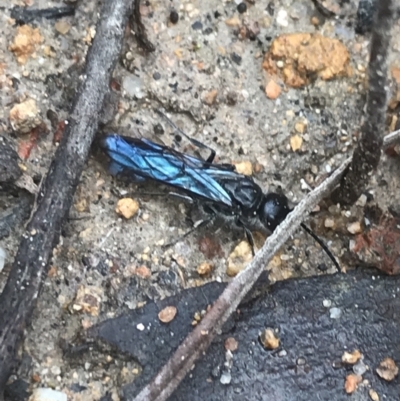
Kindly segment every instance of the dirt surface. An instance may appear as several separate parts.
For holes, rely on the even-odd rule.
[[[354,34],[355,14],[339,18],[322,16],[312,1],[256,1],[241,15],[235,2],[204,1],[168,2],[151,0],[141,7],[143,21],[156,51],[148,55],[140,49],[131,33],[127,32],[123,51],[114,75],[110,99],[105,108],[103,131],[157,138],[168,144],[174,143],[173,129],[153,110],[162,107],[174,122],[187,133],[216,150],[219,163],[251,162],[255,179],[265,191],[282,190],[295,204],[350,154],[358,135],[365,99],[369,35]],[[26,362],[18,375],[31,387],[52,387],[66,392],[71,400],[97,400],[110,389],[115,400],[118,387],[132,380],[139,370],[133,363],[111,358],[108,363],[93,365],[85,360],[72,364],[63,355],[63,346],[96,322],[141,305],[147,300],[171,295],[180,289],[200,285],[213,280],[226,281],[227,257],[243,238],[242,233],[231,233],[229,229],[199,231],[167,250],[160,246],[174,240],[190,229],[190,207],[179,200],[146,194],[162,191],[156,186],[141,187],[111,177],[107,170],[105,156],[95,150],[82,176],[70,215],[54,254],[51,268],[21,351]],[[56,20],[40,19],[29,23],[28,39],[16,38],[20,30],[10,17],[11,7],[27,3],[38,8],[66,6],[63,2],[23,1],[0,1],[0,84],[1,90],[0,133],[13,141],[21,157],[26,157],[22,164],[26,173],[36,177],[46,173],[77,85],[84,77],[80,75],[86,52],[94,35],[99,3],[93,1],[77,2],[74,16]],[[349,52],[351,73],[326,80],[319,78],[299,88],[288,87],[278,72],[271,74],[262,68],[264,57],[275,37],[290,33],[316,33],[341,42]],[[271,280],[333,272],[334,267],[322,250],[302,231],[285,245],[269,266]],[[344,269],[353,267],[346,256],[354,234],[365,228],[364,200],[347,211],[323,210],[313,218],[313,228],[326,239],[333,254],[339,258]],[[384,156],[366,197],[385,211],[389,208],[400,211],[399,170],[398,160]],[[4,284],[24,226],[17,224],[9,236],[0,240],[8,256],[0,278],[0,289]],[[128,221],[114,211],[120,198],[133,198],[139,202],[139,212]],[[0,195],[0,210],[7,210],[15,205],[22,192],[4,190]],[[396,23],[390,64],[399,68],[399,27]],[[200,276],[196,268],[205,262],[212,264],[212,272],[205,278]],[[180,14],[177,24],[169,21],[173,8]],[[181,140],[178,150],[192,152],[193,148]],[[78,384],[86,388],[75,392]]]

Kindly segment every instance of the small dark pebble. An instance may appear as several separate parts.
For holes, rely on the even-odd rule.
[[[210,27],[209,27],[207,28],[203,31],[204,36],[205,35],[211,35],[209,34],[213,33],[213,29]]]
[[[12,86],[14,90],[18,90],[20,83],[20,82],[17,78],[13,77],[11,79],[12,82]]]
[[[203,23],[202,25],[201,21],[197,21],[193,23],[191,27],[192,27],[193,30],[202,30],[203,28]]]
[[[171,23],[176,24],[179,20],[179,14],[174,10],[173,9],[170,13],[170,14],[169,18]]]
[[[154,125],[153,129],[155,134],[158,135],[162,135],[164,134],[164,130],[163,126],[159,123],[155,124],[157,125]]]
[[[178,134],[176,134],[175,137],[176,142],[178,142],[178,143],[182,141],[182,136]]]
[[[217,19],[223,15],[218,11],[215,11],[214,14],[214,18]]]
[[[86,390],[88,388],[85,386],[83,386],[78,383],[74,383],[70,386],[70,390],[74,392],[75,393],[79,393]]]
[[[159,80],[161,78],[161,74],[158,72],[154,72],[153,75],[153,79],[155,80]]]
[[[228,105],[233,106],[237,103],[238,97],[237,93],[233,91],[231,91],[227,93],[226,102]]]
[[[341,369],[343,366],[343,364],[341,360],[337,360],[333,361],[332,365],[333,369]]]
[[[236,53],[232,53],[231,56],[231,60],[238,65],[240,65],[242,60],[242,57],[240,56]]]
[[[328,270],[328,268],[326,264],[324,263],[322,263],[318,265],[317,268],[319,270],[322,272],[324,272]]]
[[[242,2],[243,3],[238,4],[237,9],[240,14],[245,13],[247,11],[247,7],[246,3]]]
[[[266,9],[270,16],[273,16],[274,14],[275,9],[275,5],[273,1],[270,1]]]

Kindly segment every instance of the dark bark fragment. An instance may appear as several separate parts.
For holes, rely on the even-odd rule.
[[[377,168],[380,158],[383,142],[383,137],[385,126],[385,120],[387,104],[388,61],[388,57],[391,35],[391,29],[393,25],[395,13],[395,2],[391,0],[383,0],[378,2],[375,18],[371,41],[371,46],[369,66],[369,88],[367,100],[367,108],[365,121],[361,130],[361,137],[354,152],[352,162],[347,171],[342,178],[340,187],[332,193],[332,199],[335,203],[339,203],[348,205],[354,203],[365,189],[369,181],[371,175]]]
[[[0,389],[3,389],[12,369],[17,345],[37,299],[46,273],[53,248],[58,241],[62,224],[67,216],[78,181],[89,153],[90,147],[98,127],[98,122],[104,99],[114,67],[119,55],[126,24],[132,5],[131,0],[107,0],[103,4],[92,47],[88,50],[85,78],[74,102],[67,127],[49,170],[48,174],[40,189],[34,212],[23,236],[11,271],[0,299]]]
[[[154,45],[151,43],[147,37],[146,31],[141,19],[140,6],[140,0],[135,0],[135,4],[134,11],[130,19],[130,23],[135,33],[135,37],[138,44],[142,49],[149,53],[154,51],[155,49]]]
[[[29,218],[30,213],[32,206],[34,197],[28,194],[20,194],[18,200],[14,206],[0,213],[0,239],[6,237],[10,234],[14,227],[19,227],[23,222]]]
[[[199,401],[208,400],[241,401],[272,400],[291,401],[322,400],[347,401],[350,396],[344,392],[344,381],[351,367],[340,362],[343,352],[358,349],[364,356],[363,362],[370,367],[363,375],[363,379],[369,382],[370,386],[360,386],[354,395],[359,400],[369,400],[368,391],[371,386],[383,399],[398,399],[398,377],[391,384],[382,380],[374,372],[383,357],[390,356],[398,363],[398,356],[400,351],[398,311],[400,307],[400,298],[392,296],[397,292],[400,279],[377,274],[375,270],[360,269],[349,273],[288,280],[271,285],[267,282],[257,282],[251,293],[252,298],[245,301],[223,327],[220,334],[202,359],[197,362],[189,377],[185,378],[174,394],[170,397],[169,401]],[[151,302],[140,308],[100,323],[89,330],[89,334],[99,344],[106,344],[125,358],[131,358],[140,363],[144,369],[139,377],[122,388],[123,400],[133,400],[140,390],[168,359],[183,338],[191,329],[191,322],[196,311],[204,309],[216,299],[226,285],[214,282],[201,287],[185,290],[175,296],[156,302]],[[259,333],[266,327],[277,329],[280,337],[280,347],[273,351],[266,351],[258,341]],[[158,320],[158,312],[167,305],[177,306],[178,313],[173,321],[166,326]],[[232,369],[226,368],[225,341],[232,336],[238,343],[238,349],[233,352]],[[228,385],[220,382],[223,373],[231,375],[231,381]],[[141,331],[135,329],[140,323],[152,329]],[[332,308],[337,308],[338,313],[332,318]],[[105,352],[111,352],[106,346]],[[261,277],[266,278],[265,272]]]
[[[65,17],[74,16],[75,12],[75,7],[72,6],[56,7],[40,9],[36,8],[30,8],[24,7],[16,6],[11,9],[10,17],[16,20],[17,24],[24,25],[22,24],[27,24],[33,21],[43,19],[41,18],[50,19],[59,19]]]
[[[22,171],[19,166],[20,160],[17,153],[6,138],[6,137],[0,135],[0,185],[3,183],[9,184],[15,181],[22,175]]]

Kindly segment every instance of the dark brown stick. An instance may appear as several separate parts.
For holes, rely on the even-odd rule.
[[[361,130],[361,137],[354,152],[352,162],[348,170],[342,178],[340,187],[332,193],[332,199],[335,203],[339,203],[349,205],[356,201],[367,186],[372,172],[376,170],[380,159],[383,142],[383,138],[387,105],[387,94],[388,56],[391,37],[391,32],[396,12],[394,5],[395,1],[391,0],[381,0],[377,2],[377,11],[375,17],[371,40],[371,46],[369,66],[369,87],[367,99],[367,107],[365,121]]]
[[[47,176],[40,189],[35,209],[23,236],[9,277],[0,299],[0,392],[4,386],[11,372],[17,346],[25,326],[32,312],[48,269],[48,264],[54,247],[58,241],[62,224],[67,216],[78,181],[88,156],[91,144],[98,128],[98,122],[104,99],[115,64],[119,55],[127,21],[133,2],[129,0],[106,0],[103,4],[93,43],[88,52],[84,78],[75,100],[65,133],[51,165]]]

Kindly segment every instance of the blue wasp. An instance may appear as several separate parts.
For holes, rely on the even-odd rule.
[[[108,134],[101,139],[100,146],[111,160],[109,168],[111,174],[116,175],[122,174],[137,182],[151,180],[172,187],[180,192],[171,194],[182,197],[189,202],[198,206],[205,217],[195,228],[209,224],[218,219],[222,219],[224,223],[243,230],[254,254],[254,239],[251,231],[258,231],[267,235],[271,234],[292,210],[287,197],[278,193],[264,193],[260,187],[252,178],[238,173],[233,165],[213,163],[216,154],[214,150],[188,136],[168,120],[171,125],[197,147],[210,150],[211,154],[206,160],[180,152],[170,147],[156,143],[144,138],[135,138],[123,136],[116,134]],[[302,223],[302,228],[318,242],[332,260],[336,267],[340,270],[339,264],[322,240],[308,227]],[[185,236],[191,233],[194,229],[185,234]]]

